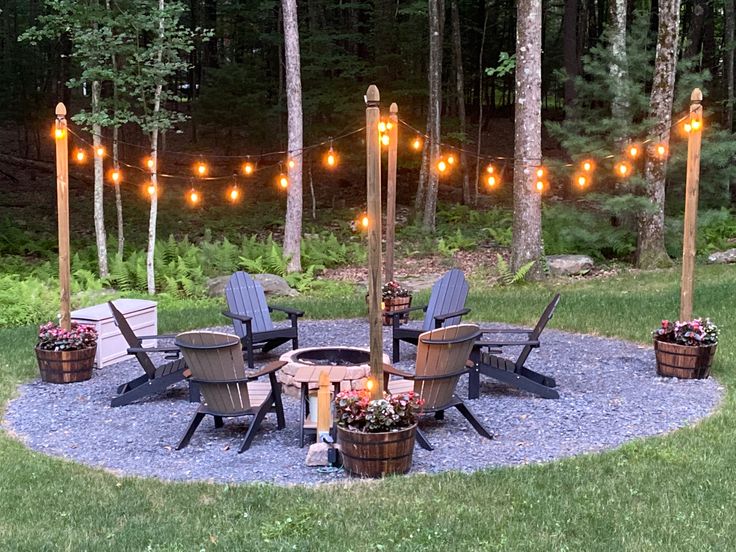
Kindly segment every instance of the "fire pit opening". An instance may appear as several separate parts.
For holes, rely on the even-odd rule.
[[[299,363],[307,365],[326,366],[356,366],[370,363],[370,352],[351,348],[332,347],[334,348],[317,348],[303,351],[294,356],[294,360]]]

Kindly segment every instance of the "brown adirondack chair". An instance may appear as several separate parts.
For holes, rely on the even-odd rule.
[[[252,279],[248,273],[238,271],[231,276],[225,291],[228,309],[222,313],[232,320],[235,332],[241,340],[242,347],[250,369],[254,368],[254,348],[260,348],[262,352],[267,352],[276,347],[291,340],[293,349],[298,349],[298,318],[304,315],[303,311],[268,304],[261,284]],[[280,311],[286,314],[291,322],[290,326],[282,328],[275,328],[269,314],[274,311]]]
[[[186,362],[179,355],[179,349],[172,344],[154,347],[143,347],[142,340],[173,340],[174,335],[136,336],[125,317],[115,306],[113,302],[109,300],[108,305],[113,315],[115,323],[129,346],[127,353],[135,356],[143,370],[144,374],[118,387],[117,394],[111,401],[111,407],[123,406],[146,396],[163,392],[170,386],[187,378],[188,374]],[[196,384],[189,381],[189,402],[199,402],[199,391]],[[165,357],[168,361],[156,366],[148,353],[165,353]]]
[[[539,373],[525,366],[525,362],[532,350],[540,347],[540,335],[553,315],[560,300],[559,292],[547,306],[533,329],[482,329],[483,338],[477,342],[470,356],[474,363],[469,375],[468,398],[479,398],[480,373],[517,388],[537,395],[543,398],[558,399],[559,395],[554,378]],[[518,357],[514,360],[498,356],[503,346],[519,346],[523,347]],[[522,334],[526,339],[515,341],[500,336],[512,336]]]
[[[416,363],[414,373],[408,373],[388,365],[384,365],[384,386],[391,394],[412,391],[419,393],[424,401],[423,412],[434,413],[437,419],[443,419],[445,410],[454,406],[463,415],[480,435],[489,439],[493,438],[463,401],[454,393],[459,377],[468,372],[468,359],[474,343],[480,334],[479,326],[471,324],[460,324],[423,333],[419,336]],[[434,450],[423,433],[417,428],[417,442],[427,450]],[[401,380],[390,380],[389,375],[400,376]]]
[[[393,349],[392,361],[397,363],[400,359],[400,342],[404,341],[416,345],[419,335],[433,329],[459,324],[462,316],[471,311],[464,307],[468,292],[468,285],[462,271],[458,269],[453,269],[448,272],[433,285],[428,305],[413,307],[387,313],[392,319]],[[401,318],[408,313],[420,309],[425,311],[425,315],[421,329],[417,328],[407,328],[401,326]]]
[[[192,372],[192,380],[199,384],[204,400],[195,413],[176,450],[186,447],[195,431],[207,414],[213,416],[216,429],[223,426],[223,418],[230,417],[253,416],[243,442],[238,452],[241,453],[248,449],[262,421],[268,412],[272,411],[276,413],[278,430],[283,429],[285,424],[280,385],[276,378],[276,372],[286,363],[282,361],[272,362],[256,373],[251,375],[246,374],[239,337],[229,334],[214,332],[193,331],[179,334],[175,340]],[[268,382],[256,381],[262,376],[268,376]]]

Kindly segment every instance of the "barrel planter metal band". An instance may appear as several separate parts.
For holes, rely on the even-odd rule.
[[[416,424],[406,428],[395,432],[365,433],[351,430],[338,426],[338,439],[343,460],[344,469],[354,475],[366,477],[379,477],[391,474],[405,474],[411,469],[416,432]]]
[[[692,346],[660,341],[655,339],[654,344],[657,369],[657,374],[664,377],[675,377],[683,379],[704,379],[709,377],[711,367],[717,346],[716,344],[699,346]]]
[[[95,357],[96,345],[85,349],[66,351],[54,351],[35,348],[42,381],[53,383],[71,383],[85,381],[91,378]]]

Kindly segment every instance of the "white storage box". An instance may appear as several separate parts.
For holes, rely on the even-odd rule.
[[[127,356],[127,350],[129,346],[116,325],[108,304],[106,303],[76,310],[71,312],[71,320],[83,324],[93,326],[97,330],[98,336],[95,366],[98,368],[121,361]],[[135,299],[118,299],[113,302],[125,317],[135,334],[139,336],[157,334],[157,305],[155,301]],[[144,346],[155,346],[155,340],[144,341]]]

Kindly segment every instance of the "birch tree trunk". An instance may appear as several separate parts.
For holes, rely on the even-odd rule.
[[[302,153],[303,143],[302,99],[300,68],[300,52],[297,9],[296,0],[282,0],[283,25],[284,29],[286,88],[287,110],[288,144],[289,159],[294,161],[293,167],[288,167],[289,185],[287,195],[287,205],[283,249],[289,259],[287,272],[301,272],[301,244],[303,197],[302,174],[303,157]]]
[[[120,182],[116,181],[114,184],[117,220],[117,252],[119,256],[122,256],[124,251],[124,230],[121,193],[120,186]],[[117,125],[113,127],[113,166],[118,169],[119,163],[119,128]]]
[[[662,143],[669,149],[669,142],[676,70],[679,24],[680,0],[659,0],[659,24],[652,89],[650,99],[649,117],[655,124],[650,134],[652,142],[645,164],[645,193],[651,204],[651,210],[638,214],[638,232],[637,265],[641,268],[653,268],[671,266],[671,261],[666,252],[664,244],[664,212],[667,159],[661,159],[652,153],[655,144]]]
[[[614,95],[611,105],[612,117],[619,122],[619,132],[614,141],[618,149],[623,149],[626,139],[625,134],[629,117],[629,93],[627,85],[628,79],[628,67],[626,47],[627,24],[627,0],[610,0],[609,8],[610,12],[610,44],[612,59],[609,69],[610,78],[613,85]]]
[[[484,13],[485,11],[479,54],[478,71],[479,69],[478,84],[478,120],[475,173],[474,196],[477,203],[479,191],[481,151],[483,122],[483,101],[484,97],[483,82],[483,77],[485,70],[483,59],[489,13],[488,6],[484,6]]]
[[[457,0],[451,0],[452,37],[454,62],[455,66],[457,104],[459,123],[460,121],[460,131],[463,137],[463,148],[467,138],[464,79],[464,73],[462,57],[462,44],[460,32],[460,24],[458,4]],[[475,200],[473,190],[471,190],[468,171],[467,157],[464,151],[460,151],[459,155],[459,159],[462,176],[463,204],[468,205],[474,204]]]
[[[429,125],[428,174],[424,207],[423,228],[434,233],[436,222],[436,211],[439,182],[439,175],[436,165],[440,156],[441,124],[441,95],[443,24],[444,0],[429,0],[429,28],[430,42],[428,78],[429,82]]]
[[[108,267],[106,233],[105,229],[103,196],[104,192],[104,161],[103,157],[96,154],[97,149],[102,143],[101,137],[102,129],[99,124],[92,124],[94,155],[94,221],[96,241],[98,257],[98,268],[100,277],[104,278],[108,276]],[[95,117],[99,115],[100,105],[100,94],[101,86],[99,81],[93,81],[91,87],[91,103],[92,113]]]
[[[152,161],[151,182],[154,188],[154,192],[150,198],[151,202],[149,220],[148,245],[146,264],[147,274],[147,289],[149,294],[154,294],[156,290],[154,258],[157,222],[158,181],[157,177],[158,167],[158,144],[159,132],[158,123],[154,123],[151,133],[151,151],[150,156]],[[162,64],[165,33],[163,14],[165,6],[165,0],[159,0],[159,8],[161,15],[159,22],[159,35],[161,42],[157,56],[158,65]],[[160,81],[155,88],[154,97],[153,116],[154,122],[161,107],[161,96],[164,84]]]
[[[420,165],[419,177],[417,189],[415,197],[414,212],[414,217],[416,222],[419,223],[423,216],[423,209],[425,201],[427,184],[429,169],[429,156],[430,144],[428,140],[424,140],[422,150],[422,155]],[[430,116],[428,113],[426,130],[426,134],[429,135],[430,121]]]
[[[542,9],[541,0],[518,0],[517,5],[516,65],[515,82],[515,133],[514,156],[514,207],[512,249],[512,269],[517,270],[528,261],[535,261],[529,276],[538,279],[543,277],[541,258],[543,254],[541,238],[541,194],[535,190],[536,168],[541,162],[541,37]]]

